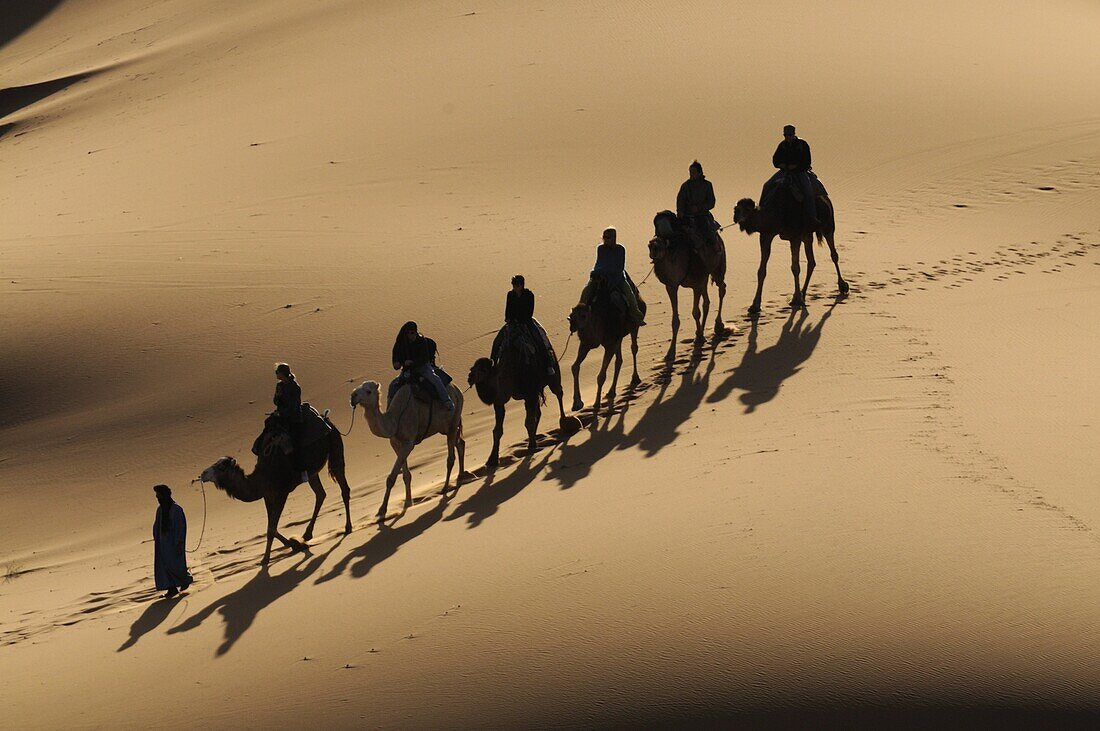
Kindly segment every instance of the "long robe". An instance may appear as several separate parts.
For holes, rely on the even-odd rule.
[[[185,542],[186,538],[186,519],[183,509],[174,502],[168,507],[170,523],[168,531],[163,531],[161,522],[163,506],[158,507],[153,528],[154,550],[154,565],[155,585],[158,590],[166,590],[171,588],[186,589],[193,581],[186,564]]]

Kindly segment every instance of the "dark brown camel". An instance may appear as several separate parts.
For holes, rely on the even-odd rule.
[[[649,252],[658,280],[665,285],[672,307],[672,340],[668,356],[674,356],[680,321],[678,313],[678,290],[681,286],[692,290],[694,303],[692,312],[696,325],[695,341],[700,344],[704,339],[704,324],[708,316],[710,304],[707,280],[713,280],[718,289],[719,299],[714,332],[721,334],[725,329],[722,320],[722,310],[725,294],[726,252],[720,235],[715,231],[713,241],[694,246],[691,232],[684,228],[675,213],[663,210],[654,217],[655,236],[649,243]]]
[[[499,450],[507,404],[511,400],[524,401],[526,410],[525,424],[528,434],[528,449],[531,454],[538,448],[536,438],[541,416],[541,407],[545,402],[545,390],[548,386],[557,399],[560,416],[559,425],[564,432],[571,433],[579,430],[579,421],[574,417],[567,417],[564,409],[560,370],[555,366],[553,374],[549,374],[541,363],[525,361],[518,349],[523,346],[519,342],[504,345],[500,357],[495,364],[490,358],[480,358],[472,365],[467,382],[474,387],[481,401],[494,407],[495,415],[492,451],[486,463],[487,467],[494,468],[499,465]]]
[[[295,549],[301,548],[299,543],[290,541],[278,532],[278,524],[288,496],[300,482],[300,476],[303,471],[307,473],[309,483],[315,494],[315,507],[303,537],[307,541],[312,538],[315,523],[326,494],[318,475],[327,463],[330,475],[339,485],[345,509],[345,534],[352,531],[350,516],[350,489],[345,476],[344,446],[340,433],[325,416],[325,420],[331,428],[326,437],[298,449],[300,454],[286,455],[283,450],[276,448],[260,456],[252,473],[246,475],[244,471],[233,457],[223,457],[202,472],[199,479],[213,483],[232,498],[248,503],[263,499],[267,510],[268,524],[266,546],[261,565],[268,566],[273,539],[278,538],[283,545]],[[299,467],[291,461],[293,456],[298,457]]]
[[[785,224],[781,212],[784,208],[777,203],[765,209],[759,209],[751,198],[740,199],[734,208],[734,220],[745,233],[760,233],[761,258],[758,273],[758,284],[754,300],[749,309],[750,314],[760,313],[762,292],[772,241],[777,236],[790,243],[792,258],[791,270],[794,278],[794,295],[790,303],[792,308],[804,307],[807,290],[815,264],[813,249],[813,239],[816,233],[819,243],[824,239],[828,244],[838,277],[838,287],[841,294],[848,293],[849,287],[840,273],[839,259],[835,245],[835,210],[828,195],[819,195],[816,200],[817,213],[820,223],[816,226],[792,224]],[[807,260],[807,270],[804,284],[799,288],[799,245],[804,244]]]
[[[598,414],[607,371],[611,358],[615,357],[615,367],[611,387],[607,394],[609,404],[613,402],[623,358],[622,353],[622,341],[628,334],[631,338],[631,348],[633,359],[633,375],[629,386],[634,387],[641,382],[637,369],[638,326],[629,316],[612,302],[610,287],[606,281],[601,281],[589,305],[582,304],[574,307],[569,316],[570,330],[578,336],[578,355],[572,367],[574,386],[573,411],[579,411],[585,407],[580,395],[579,380],[580,367],[589,352],[598,347],[604,348],[603,360],[597,379],[597,391],[593,411]],[[639,294],[638,305],[644,315],[646,305]]]

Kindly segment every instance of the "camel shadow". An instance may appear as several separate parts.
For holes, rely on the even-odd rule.
[[[626,409],[620,409],[608,415],[602,420],[594,418],[587,427],[591,434],[587,440],[578,444],[566,442],[561,445],[559,458],[550,465],[545,479],[558,481],[561,489],[569,489],[590,475],[594,464],[617,448],[622,442],[625,436],[625,417]],[[615,424],[610,426],[614,418]]]
[[[674,393],[666,398],[670,386],[676,379],[674,363],[665,363],[658,373],[657,380],[661,385],[656,398],[617,448],[623,450],[638,446],[648,458],[653,456],[680,436],[679,428],[688,421],[703,401],[710,387],[710,379],[715,367],[717,349],[720,339],[716,338],[711,341],[706,367],[700,376],[698,370],[703,358],[702,347],[696,346],[687,365],[679,374],[679,384]]]
[[[441,496],[435,506],[421,514],[415,520],[403,525],[382,524],[374,534],[364,543],[346,555],[327,572],[313,583],[317,585],[333,580],[349,570],[354,578],[363,578],[375,567],[387,559],[395,555],[402,546],[421,535],[441,520],[449,502],[449,496]]]
[[[774,399],[783,383],[801,370],[802,365],[811,357],[820,340],[824,326],[836,306],[843,300],[842,296],[836,298],[814,326],[805,327],[809,316],[808,310],[804,308],[792,310],[782,327],[777,343],[758,351],[759,324],[756,318],[751,321],[748,343],[740,364],[734,368],[730,374],[706,399],[708,403],[717,403],[726,399],[736,388],[741,390],[740,400],[745,406],[745,413],[752,413],[760,406]]]
[[[534,465],[533,453],[526,452],[516,468],[499,481],[495,481],[495,473],[490,471],[481,487],[473,494],[456,507],[454,511],[443,520],[450,522],[466,516],[469,529],[475,528],[498,511],[501,505],[514,497],[531,484],[546,466],[557,445],[542,456],[538,463]]]
[[[162,624],[179,604],[178,598],[160,598],[150,603],[130,627],[128,638],[115,652],[122,652],[134,646],[142,637]]]
[[[292,591],[319,569],[332,552],[342,543],[345,535],[341,535],[327,550],[315,557],[310,554],[307,547],[298,561],[277,575],[272,575],[268,569],[263,568],[239,589],[217,600],[180,624],[168,630],[169,635],[189,631],[198,627],[216,611],[222,615],[225,624],[224,639],[216,651],[216,657],[227,653],[240,638],[250,628],[261,611]]]

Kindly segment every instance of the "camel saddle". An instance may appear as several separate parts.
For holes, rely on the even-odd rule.
[[[273,414],[269,415],[265,420],[263,431],[257,436],[252,447],[252,451],[256,456],[265,455],[269,456],[276,451],[281,451],[285,454],[292,454],[295,450],[309,446],[326,437],[333,428],[329,422],[308,403],[302,403],[301,408],[302,422],[293,426],[289,432],[283,421]]]
[[[411,386],[413,398],[424,403],[430,403],[438,400],[434,388],[417,375],[407,371],[404,371],[390,383],[389,394],[395,394],[402,386],[407,385]],[[432,366],[442,381],[445,387],[452,383],[453,379],[441,366]]]
[[[655,216],[653,222],[656,237],[667,242],[670,248],[680,247],[683,243],[690,242],[694,250],[704,246],[709,247],[716,245],[718,241],[717,234],[719,227],[716,221],[709,215],[696,217],[699,222],[705,222],[706,232],[702,231],[691,221],[685,221],[671,211],[665,210]]]

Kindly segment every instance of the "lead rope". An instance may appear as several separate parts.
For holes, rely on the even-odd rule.
[[[567,354],[569,346],[573,334],[572,330],[569,335],[564,349],[561,355],[557,357],[556,361],[560,366],[561,359]],[[559,371],[560,374],[560,368]]]
[[[194,549],[186,550],[186,553],[196,553],[201,546],[204,535],[207,516],[207,505],[204,482],[200,477],[200,479],[192,480],[192,484],[199,482],[202,493],[203,501],[203,516],[202,527],[199,539]]]
[[[352,412],[351,421],[347,432],[342,432],[337,427],[337,430],[341,435],[345,437],[349,435],[354,427],[356,410],[354,406],[351,406]]]

